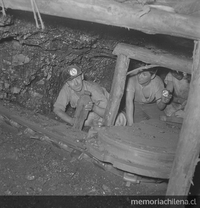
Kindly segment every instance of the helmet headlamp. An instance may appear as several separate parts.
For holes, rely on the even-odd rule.
[[[72,68],[69,70],[69,74],[73,77],[78,75],[78,72],[76,68]]]
[[[81,68],[75,65],[71,65],[71,66],[66,67],[63,71],[62,77],[63,75],[64,80],[69,81],[77,77],[82,74],[82,72]]]

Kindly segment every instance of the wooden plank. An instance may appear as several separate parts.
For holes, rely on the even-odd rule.
[[[115,48],[113,52],[114,55],[123,54],[129,57],[129,58],[142,61],[142,62],[157,65],[174,70],[183,71],[181,72],[191,73],[192,65],[192,59],[180,57],[164,52],[165,51],[162,52],[158,50],[156,51],[151,51],[151,50],[136,46],[120,43],[115,47]]]
[[[200,121],[199,117],[200,113],[200,58],[200,41],[195,43],[194,55],[194,59],[192,71],[192,79],[191,81],[189,95],[186,107],[186,115],[182,127],[179,140],[178,146],[176,151],[176,155],[174,161],[167,190],[166,195],[188,195],[195,169],[196,166],[199,161],[200,145]]]
[[[43,134],[49,137],[50,137],[49,141],[55,142],[63,147],[66,145],[71,148],[80,150],[84,151],[85,149],[85,147],[80,143],[75,141],[78,139],[83,139],[84,136],[86,136],[86,133],[78,130],[76,129],[67,129],[66,125],[62,124],[58,125],[59,126],[47,127],[45,128],[41,126],[37,123],[32,122],[25,118],[21,116],[16,114],[15,112],[11,112],[7,109],[4,106],[0,105],[0,115],[1,115],[21,125],[29,128],[35,131]]]
[[[108,126],[114,125],[115,119],[117,115],[119,108],[122,96],[123,96],[125,85],[126,77],[127,69],[128,71],[129,61],[130,61],[128,57],[122,54],[118,56],[116,64],[114,76],[111,89],[108,105],[107,105],[104,118],[105,120],[105,125]]]
[[[93,22],[109,25],[112,25],[142,31],[146,33],[153,34],[164,34],[193,39],[200,39],[200,25],[199,18],[196,17],[186,16],[162,10],[151,8],[147,5],[135,4],[131,6],[127,4],[118,3],[117,1],[100,0],[41,0],[36,2],[40,12],[45,14],[64,17]],[[32,11],[31,2],[30,0],[5,0],[4,3],[6,8],[29,11]]]
[[[73,150],[77,150],[87,155],[85,158],[85,156],[81,154],[79,159],[83,158],[92,163],[103,169],[121,177],[123,177],[123,172],[111,166],[112,165],[105,164],[99,161],[89,152],[88,151],[84,143],[80,142],[75,142],[80,139],[86,138],[87,133],[82,131],[77,130],[70,128],[66,129],[66,125],[64,124],[55,125],[52,127],[47,127],[44,129],[41,125],[40,127],[40,122],[43,123],[43,119],[39,118],[37,118],[37,123],[31,121],[25,117],[20,115],[13,110],[11,111],[6,108],[0,104],[0,127],[5,128],[9,131],[13,133],[18,133],[18,129],[16,129],[22,127],[21,126],[29,128],[33,130],[38,133],[44,134],[47,138],[46,137],[41,139],[51,143],[51,144],[63,149],[69,152],[72,152]],[[11,125],[7,124],[7,122],[11,124]]]

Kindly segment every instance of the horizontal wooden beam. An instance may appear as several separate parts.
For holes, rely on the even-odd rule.
[[[174,70],[183,71],[181,72],[191,73],[192,65],[192,59],[186,58],[180,57],[182,56],[177,56],[170,54],[165,51],[155,50],[146,49],[141,47],[125,44],[121,43],[119,43],[115,48],[113,52],[114,55],[118,55],[122,54],[127,56],[129,58],[141,61],[145,63],[157,65]]]
[[[46,140],[53,143],[58,145],[67,150],[70,148],[76,149],[81,151],[85,151],[86,147],[82,144],[76,141],[82,139],[86,136],[86,133],[82,131],[75,129],[71,129],[66,127],[66,124],[63,124],[58,122],[57,125],[52,126],[48,127],[49,126],[43,127],[41,124],[39,119],[40,117],[39,115],[37,123],[29,120],[24,116],[17,114],[15,110],[11,111],[9,110],[1,104],[0,105],[0,117],[1,115],[4,117],[8,119],[11,123],[13,122],[17,123],[17,124],[31,129],[36,132],[43,134],[47,136]]]
[[[129,29],[133,29],[145,32],[151,34],[165,34],[175,36],[188,38],[193,39],[200,39],[200,23],[199,19],[194,17],[181,15],[174,13],[148,7],[148,5],[143,6],[139,4],[136,4],[133,6],[116,2],[117,1],[107,0],[36,0],[37,5],[41,13],[51,15],[58,16],[75,19],[93,22],[109,25],[124,27]],[[13,9],[18,10],[32,11],[31,0],[8,0],[4,1],[5,7]]]

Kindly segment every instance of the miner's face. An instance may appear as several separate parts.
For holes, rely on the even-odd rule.
[[[149,71],[146,71],[139,73],[137,76],[139,84],[144,85],[148,85],[150,83],[151,79],[151,73]]]
[[[82,90],[83,86],[83,79],[82,75],[80,75],[75,78],[69,81],[67,81],[68,84],[71,88],[72,89],[77,92],[80,92]]]

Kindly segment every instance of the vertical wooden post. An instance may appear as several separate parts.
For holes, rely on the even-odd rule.
[[[105,121],[105,125],[108,126],[114,125],[115,119],[117,115],[119,108],[122,96],[123,96],[125,86],[126,76],[130,60],[129,59],[126,55],[122,54],[119,54],[117,58],[117,62],[116,64],[114,76],[111,89],[109,100],[105,113],[104,117]]]
[[[85,91],[83,95],[81,95],[78,101],[77,106],[75,113],[75,117],[74,115],[75,121],[73,127],[75,129],[82,130],[85,120],[86,120],[89,113],[89,111],[87,110],[85,110],[85,105],[89,103],[91,100],[91,93],[89,91]]]
[[[199,160],[200,146],[200,41],[196,41],[195,45],[193,57],[192,78],[190,85],[190,90],[188,99],[186,107],[186,115],[184,119],[181,131],[178,145],[173,165],[167,190],[166,195],[188,195],[189,190],[191,185],[195,169],[196,166]]]

